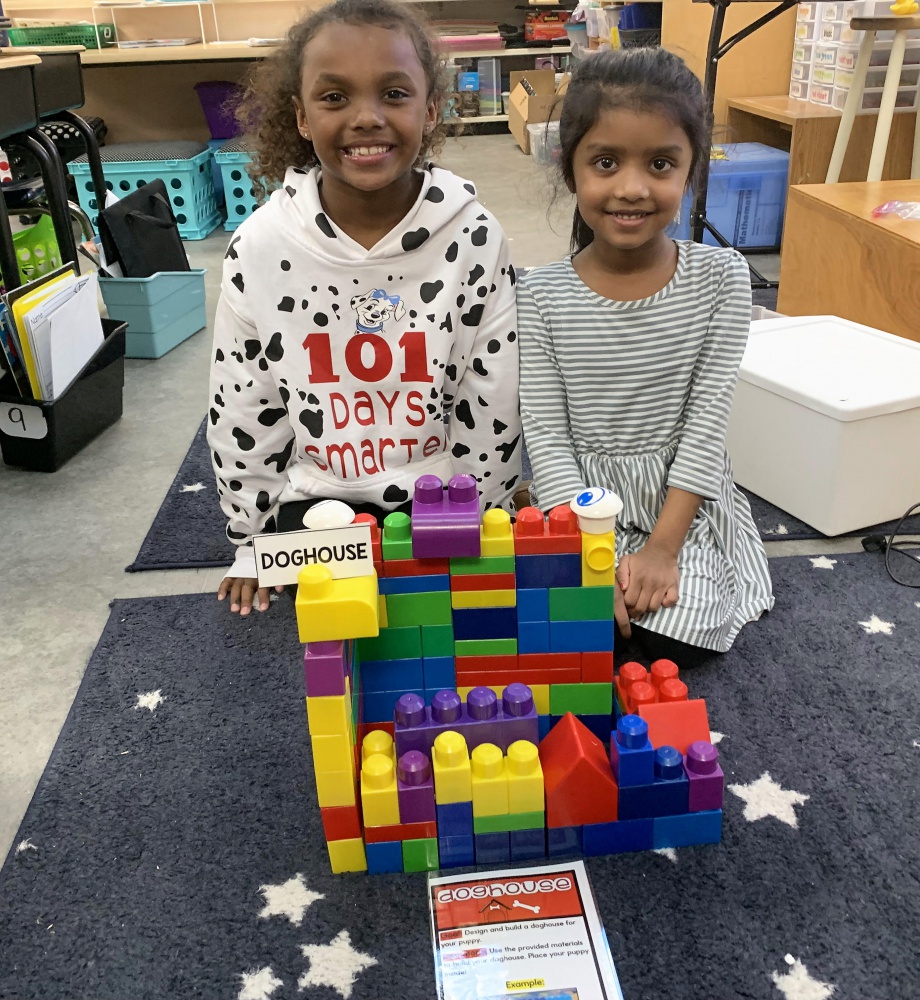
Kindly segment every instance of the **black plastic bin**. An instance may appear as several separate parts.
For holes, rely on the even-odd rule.
[[[14,385],[8,375],[0,380],[0,450],[4,464],[38,472],[55,472],[87,444],[121,417],[123,410],[124,361],[127,323],[103,319],[104,342],[77,378],[60,398],[52,402],[23,399],[7,392]],[[14,426],[20,433],[10,432]]]

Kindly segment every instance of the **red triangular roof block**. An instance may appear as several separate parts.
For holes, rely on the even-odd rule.
[[[700,740],[710,743],[710,732],[705,700],[701,699],[693,699],[685,701],[657,703],[639,706],[638,714],[647,722],[649,729],[648,735],[653,747],[672,746],[685,755],[690,743]]]
[[[546,805],[546,826],[552,828],[611,822],[617,819],[618,790],[603,743],[571,713],[566,713],[539,745],[539,752],[544,778]]]

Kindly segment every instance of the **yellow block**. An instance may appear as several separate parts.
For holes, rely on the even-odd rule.
[[[327,842],[331,865],[333,873],[358,872],[367,870],[365,846],[362,838],[351,839]]]
[[[337,806],[350,806],[356,804],[356,798],[353,772],[348,771],[340,772],[316,772],[315,779],[319,806],[323,808]]]
[[[535,708],[538,715],[546,715],[550,714],[550,705],[549,684],[541,684],[539,685],[529,685],[533,696]]]
[[[306,704],[309,730],[311,737],[324,736],[346,735],[353,732],[351,716],[352,711],[350,683],[346,677],[346,691],[345,695],[306,697]]]
[[[480,745],[473,750],[471,757],[472,779],[473,813],[474,817],[504,815],[509,812],[508,784],[504,759],[501,749],[495,745],[487,743]]]
[[[516,590],[486,590],[482,591],[451,591],[451,606],[456,609],[465,608],[510,607],[516,606]]]
[[[432,759],[436,803],[443,804],[472,801],[471,765],[465,737],[455,731],[446,731],[439,734],[434,741]]]
[[[613,532],[602,534],[591,534],[582,532],[582,586],[588,587],[597,586],[615,586],[615,537]]]
[[[478,685],[481,687],[487,687],[495,693],[500,703],[505,685]],[[474,686],[469,686],[465,687],[459,687],[456,689],[459,696],[465,701],[470,691],[474,690]]]
[[[314,735],[311,740],[314,766],[315,773],[326,772],[349,772],[354,777],[354,747],[349,733],[338,735]]]
[[[519,740],[509,746],[506,761],[509,807],[511,814],[543,811],[545,807],[543,775],[537,746],[529,741]]]
[[[398,825],[400,821],[395,761],[389,754],[372,754],[363,761],[361,773],[361,795],[364,826],[369,827]]]
[[[370,756],[378,753],[390,756],[395,760],[396,749],[393,737],[387,732],[383,730],[373,730],[366,735],[361,745],[362,753],[362,760],[366,760]]]
[[[387,615],[386,600],[384,595],[378,595],[378,618],[379,628],[382,629],[388,627],[388,620]]]
[[[298,576],[298,588],[295,605],[300,643],[378,636],[379,632],[379,599],[376,572],[369,576],[334,580],[328,567],[321,565],[310,565],[301,570]]]
[[[499,507],[488,511],[482,516],[481,535],[481,557],[514,555],[514,541],[510,515]]]

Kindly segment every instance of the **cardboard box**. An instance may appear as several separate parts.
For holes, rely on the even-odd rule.
[[[564,77],[557,88],[555,82],[555,72],[551,70],[529,70],[510,73],[509,129],[524,153],[529,155],[531,151],[528,125],[558,120],[561,114],[562,99],[568,87],[569,77]],[[534,91],[533,95],[529,94],[522,84],[524,78],[529,82]]]

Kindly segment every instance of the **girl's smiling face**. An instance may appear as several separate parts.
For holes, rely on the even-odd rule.
[[[437,104],[428,97],[430,86],[410,36],[403,30],[335,22],[322,28],[308,44],[304,54],[300,96],[295,102],[299,130],[311,141],[323,171],[324,184],[336,183],[365,192],[396,191],[411,175],[425,132],[436,124]]]
[[[579,211],[584,221],[593,231],[598,251],[608,247],[617,251],[641,249],[665,237],[663,232],[674,220],[687,187],[692,161],[691,143],[681,127],[665,113],[656,110],[636,111],[620,108],[603,110],[597,121],[578,144],[573,157],[574,188]]]

